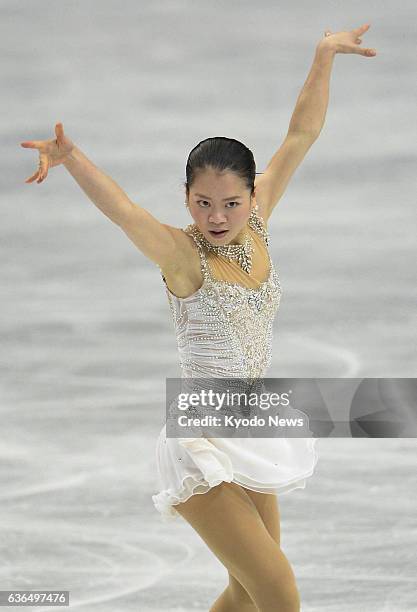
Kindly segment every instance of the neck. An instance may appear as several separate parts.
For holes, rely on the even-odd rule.
[[[247,233],[247,227],[244,227],[229,244],[244,244],[246,235]]]

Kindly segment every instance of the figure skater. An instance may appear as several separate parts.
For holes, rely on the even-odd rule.
[[[294,172],[321,131],[327,109],[330,74],[335,53],[351,53],[371,57],[377,53],[374,49],[360,48],[361,36],[370,28],[368,24],[349,31],[327,32],[317,45],[313,64],[296,104],[285,139],[270,161],[264,173],[256,176],[253,153],[243,144],[231,138],[217,137],[204,139],[190,153],[186,167],[186,204],[194,223],[183,230],[160,222],[148,211],[134,203],[115,182],[96,167],[64,133],[63,123],[56,123],[54,140],[22,142],[21,146],[39,149],[39,168],[26,182],[44,182],[51,167],[63,164],[94,204],[126,233],[141,252],[159,267],[176,329],[182,377],[263,378],[271,360],[272,324],[282,294],[278,274],[269,256],[267,222]],[[158,438],[156,454],[160,491],[153,496],[155,506],[164,519],[183,518],[192,526],[228,571],[228,585],[210,608],[210,612],[295,612],[300,610],[300,598],[294,573],[280,545],[280,519],[277,494],[305,486],[306,479],[313,474],[317,459],[313,438],[167,438],[165,425]]]

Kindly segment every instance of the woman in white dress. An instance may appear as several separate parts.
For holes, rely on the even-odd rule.
[[[256,177],[254,158],[250,150],[237,140],[223,137],[209,138],[199,143],[190,154],[187,163],[186,204],[194,222],[184,230],[161,223],[145,209],[133,203],[118,185],[96,167],[64,133],[61,122],[55,125],[56,140],[26,141],[21,146],[39,149],[39,168],[26,182],[43,182],[52,166],[63,164],[94,204],[124,231],[140,250],[160,268],[171,310],[176,332],[183,380],[196,377],[231,378],[262,378],[271,362],[272,323],[279,305],[281,290],[278,274],[269,255],[267,222],[294,172],[321,131],[327,110],[329,81],[335,53],[354,53],[370,57],[376,54],[375,50],[360,48],[361,36],[369,28],[369,24],[347,32],[327,33],[317,46],[313,65],[299,97],[284,141],[261,176]],[[277,494],[304,487],[316,464],[315,438],[167,438],[165,425],[156,443],[159,491],[152,499],[165,520],[182,516],[198,533],[228,571],[229,584],[210,608],[210,612],[297,612],[301,607],[294,572],[280,546],[280,521]]]

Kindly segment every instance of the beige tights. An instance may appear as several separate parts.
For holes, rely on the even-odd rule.
[[[180,515],[193,527],[229,572],[229,585],[212,606],[209,612],[300,612],[300,602],[294,574],[290,565],[279,544],[279,517],[276,496],[272,495],[252,492],[235,483],[223,482],[206,493],[193,495],[188,501],[174,506]]]

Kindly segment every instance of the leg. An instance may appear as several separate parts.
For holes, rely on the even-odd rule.
[[[268,532],[255,504],[244,489],[235,483],[223,482],[204,494],[196,494],[184,503],[176,505],[175,509],[188,521],[226,568],[247,591],[260,612],[299,612],[299,597],[292,569],[277,543]],[[234,607],[223,608],[224,612],[241,609],[233,602]]]
[[[278,501],[276,494],[266,494],[252,491],[245,488],[245,491],[254,503],[263,522],[268,532],[275,542],[280,546],[280,517]],[[215,603],[219,602],[219,612],[222,612],[222,600],[232,599],[233,601],[240,602],[241,607],[244,604],[248,606],[248,611],[257,609],[249,594],[239,581],[229,571],[229,585],[226,590]],[[210,612],[217,612],[216,606]],[[249,607],[250,603],[252,607]]]
[[[276,494],[268,494],[256,492],[248,489],[244,489],[255,505],[261,517],[268,532],[275,542],[280,546],[280,515],[278,501]]]

